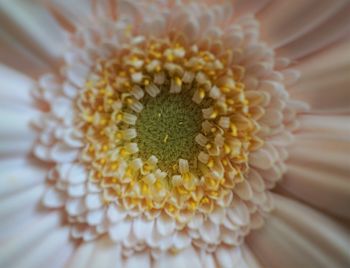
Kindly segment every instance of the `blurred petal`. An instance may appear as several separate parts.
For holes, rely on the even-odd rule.
[[[335,14],[345,6],[346,0],[328,1],[311,0],[307,1],[303,0],[296,0],[292,1],[275,1],[257,15],[262,22],[263,32],[270,45],[277,48],[287,44],[297,39],[310,32]]]
[[[58,26],[45,8],[31,1],[26,1],[17,0],[13,1],[9,1],[1,2],[0,7],[2,30],[8,33],[18,42],[25,46],[33,54],[40,59],[49,64],[55,64],[55,58],[62,56],[62,43],[64,43],[63,34],[62,30]],[[45,24],[45,28],[41,26]]]
[[[350,112],[350,74],[350,40],[345,41],[300,62],[297,67],[301,71],[302,75],[298,84],[290,90],[291,96],[309,103],[313,112],[321,113],[335,113]]]
[[[349,133],[350,119],[347,117],[323,117],[310,115],[303,120],[310,123],[307,130],[300,132],[296,137],[295,145],[290,149],[290,158],[288,164],[288,170],[285,178],[280,185],[284,189],[296,197],[328,212],[344,218],[350,219],[350,186],[349,182],[350,166],[350,160],[348,156],[350,149],[350,142]]]
[[[350,10],[350,3],[347,1],[345,5],[335,14],[325,21],[312,31],[306,33],[300,37],[280,48],[276,52],[281,55],[289,57],[291,59],[299,59],[303,57],[307,56],[320,50],[340,39],[350,32],[349,24],[350,22],[350,18],[349,14]],[[333,0],[331,3],[333,4]]]
[[[348,250],[350,243],[350,237],[348,232],[339,225],[320,213],[297,202],[278,195],[274,195],[276,207],[276,212],[268,218],[264,228],[251,234],[248,240],[248,244],[252,251],[264,266],[273,268],[278,267],[292,268],[297,267],[348,267],[350,264],[350,254]]]

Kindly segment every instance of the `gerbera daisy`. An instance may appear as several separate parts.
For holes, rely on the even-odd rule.
[[[1,242],[0,267],[309,267],[348,267],[350,263],[350,238],[348,229],[350,192],[348,159],[350,120],[349,40],[350,6],[348,1],[112,1],[62,2],[16,1],[1,2],[1,99],[1,191],[0,196]]]

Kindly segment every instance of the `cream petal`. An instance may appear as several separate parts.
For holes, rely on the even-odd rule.
[[[249,159],[249,163],[254,167],[259,168],[265,170],[270,169],[274,162],[272,157],[270,153],[265,149],[264,150],[263,148],[258,151],[251,153]]]
[[[251,187],[254,191],[261,192],[265,189],[265,185],[263,180],[260,174],[256,170],[252,169],[249,172],[247,180],[249,183]]]
[[[1,84],[0,97],[0,102],[4,104],[7,102],[11,102],[12,105],[19,104],[22,106],[29,106],[31,101],[30,91],[34,85],[34,81],[27,76],[24,75],[15,70],[3,65],[0,65],[0,78],[2,82]]]
[[[21,140],[19,141],[13,140],[1,140],[0,143],[0,157],[5,157],[9,158],[13,157],[17,155],[23,155],[29,152],[31,149],[33,145],[33,141],[29,139],[25,140]]]
[[[33,244],[25,253],[21,251],[21,258],[16,258],[13,263],[10,264],[10,267],[27,268],[46,267],[44,266],[50,265],[54,266],[54,262],[53,259],[57,256],[57,252],[64,247],[70,246],[69,237],[69,228],[60,228],[53,231],[46,236],[37,244],[34,246]]]
[[[147,237],[152,233],[154,224],[153,220],[148,220],[142,217],[137,217],[139,218],[134,219],[133,224],[133,232],[136,238],[142,241],[142,240],[146,240]]]
[[[183,231],[177,231],[174,236],[173,239],[173,246],[177,249],[183,250],[184,249],[191,245],[192,240],[187,232]]]
[[[348,172],[341,174],[337,174],[337,168],[335,171],[329,170],[321,170],[325,168],[321,163],[316,170],[311,166],[307,165],[306,167],[304,163],[292,164],[293,160],[292,159],[288,167],[288,171],[281,185],[281,187],[301,199],[317,207],[324,209],[333,214],[335,214],[341,217],[350,218],[350,210],[348,205],[350,201],[350,186],[348,182]],[[306,164],[307,162],[306,155],[303,155],[302,157]]]
[[[197,229],[202,225],[203,221],[203,216],[200,214],[195,214],[192,218],[188,224],[189,228],[196,229]]]
[[[257,13],[269,4],[270,0],[255,1],[253,0],[240,0],[236,1],[234,6],[235,10],[235,14],[236,12],[239,16],[240,15],[247,13]]]
[[[81,243],[76,249],[70,260],[66,265],[67,268],[87,267],[88,267],[91,259],[95,251],[96,245],[97,244],[93,242],[89,242],[87,243]]]
[[[316,77],[320,79],[320,75],[329,72],[330,70],[334,70],[340,67],[340,66],[344,67],[349,64],[349,57],[347,57],[347,53],[350,48],[350,39],[346,39],[333,45],[326,49],[325,49],[314,55],[310,55],[309,57],[302,60],[295,66],[303,74],[300,79],[302,81],[312,79]],[[319,64],[326,62],[328,64]],[[298,89],[296,87],[292,89]]]
[[[196,251],[193,247],[188,247],[188,248],[175,254],[167,253],[163,253],[158,259],[154,260],[154,268],[172,268],[185,267],[198,268],[202,267],[201,264],[199,257]]]
[[[302,129],[302,132],[305,137],[307,136],[311,137],[312,136],[316,138],[329,138],[333,137],[336,139],[347,140],[350,129],[350,121],[349,117],[344,115],[337,116],[315,115],[303,115],[298,118],[300,122],[300,129]]]
[[[225,216],[225,208],[219,206],[215,206],[215,207],[211,213],[209,215],[209,219],[215,224],[220,225],[223,220]]]
[[[248,268],[247,264],[243,258],[241,251],[242,250],[238,247],[235,248],[231,247],[220,246],[215,252],[215,256],[218,266],[223,268],[236,267]]]
[[[88,209],[96,209],[102,207],[103,203],[103,202],[102,198],[100,194],[88,194],[85,199],[85,203]]]
[[[157,219],[156,222],[156,229],[159,233],[160,235],[167,236],[171,234],[174,230],[176,226],[176,223],[174,219],[166,214],[167,213],[161,213]]]
[[[99,234],[96,229],[90,226],[86,226],[88,227],[84,230],[83,235],[82,237],[84,242],[89,242],[94,240],[98,238]]]
[[[245,225],[249,223],[249,213],[248,209],[244,203],[238,200],[234,200],[231,207],[227,209],[227,214],[229,219],[234,223],[238,225]]]
[[[202,239],[207,243],[212,244],[216,243],[216,240],[217,242],[220,235],[220,230],[219,225],[216,224],[206,219],[199,229],[199,232]]]
[[[118,12],[120,16],[127,18],[130,20],[138,21],[141,17],[142,16],[141,13],[142,13],[140,9],[137,4],[130,1],[121,1],[119,5],[118,6]]]
[[[125,218],[127,214],[124,210],[122,210],[119,206],[114,204],[110,204],[108,207],[107,212],[107,216],[109,220],[113,223],[115,223]]]
[[[127,258],[124,263],[123,267],[128,268],[137,268],[141,267],[150,268],[151,266],[151,261],[150,254],[146,251],[147,252],[137,253]]]
[[[6,247],[3,247],[2,251],[0,254],[0,263],[1,267],[9,267],[9,263],[13,262],[22,254],[28,250],[34,245],[39,243],[43,238],[59,226],[60,222],[60,216],[56,213],[50,213],[40,217],[35,217],[33,221],[30,221],[27,217],[27,224],[26,228],[20,229],[18,233],[7,241]],[[28,227],[31,230],[28,233]]]
[[[201,263],[203,268],[217,268],[215,260],[212,254],[205,252],[205,250],[201,250],[203,251],[200,251],[200,257]]]
[[[102,209],[99,209],[87,212],[86,219],[88,224],[93,225],[97,225],[101,223],[104,220],[105,216],[105,211],[102,207]]]
[[[84,1],[85,0],[77,0],[73,2],[72,2],[68,0],[61,0],[59,1],[55,0],[50,3],[47,4],[53,4],[53,5],[57,10],[55,11],[65,18],[63,21],[59,16],[59,18],[55,17],[59,24],[62,28],[68,31],[73,30],[75,30],[70,28],[75,25],[73,24],[84,23],[84,19],[85,18],[92,15],[92,9],[93,3]],[[67,23],[71,24],[73,25],[66,25]],[[94,2],[98,2],[96,1],[91,1]]]
[[[6,241],[6,245],[0,253],[0,261],[1,267],[9,267],[8,263],[12,261],[17,258],[20,253],[25,251],[29,248],[34,244],[38,243],[38,241],[44,237],[47,233],[52,231],[52,229],[56,228],[59,224],[60,219],[58,214],[54,213],[50,213],[42,217],[35,218],[33,222],[28,222],[32,224],[28,224],[12,237]],[[30,229],[30,232],[27,231]],[[23,234],[28,233],[25,235]]]
[[[247,264],[248,267],[251,268],[263,268],[248,246],[244,244],[244,245],[241,246],[241,249],[242,255]]]
[[[37,116],[37,113],[31,110],[26,110],[24,111],[20,109],[15,111],[12,111],[2,106],[0,110],[0,122],[2,126],[6,126],[1,128],[0,132],[0,136],[3,141],[19,140],[26,141],[31,140],[29,141],[34,141],[34,133],[30,130],[30,126],[31,120]]]
[[[314,29],[310,32],[291,42],[276,51],[281,55],[284,55],[292,59],[298,59],[304,57],[325,47],[340,39],[345,36],[348,32],[348,27],[350,20],[349,16],[350,4],[346,1],[339,9],[339,11],[319,25]]]
[[[58,208],[63,206],[65,202],[66,198],[66,193],[57,189],[53,187],[50,187],[45,193],[43,200],[44,205],[51,208]]]
[[[307,1],[297,0],[292,2],[287,2],[281,1],[275,2],[262,11],[258,16],[262,23],[262,28],[267,30],[263,32],[266,38],[273,47],[277,48],[287,44],[306,34],[311,32],[324,21],[333,16],[344,6],[345,1],[327,2],[328,1],[320,2],[316,0]],[[303,13],[303,17],[299,15]]]
[[[86,211],[86,207],[84,201],[84,199],[80,198],[70,198],[72,199],[68,199],[65,204],[65,208],[69,215],[74,216],[80,215]]]
[[[235,186],[234,191],[242,200],[248,200],[252,198],[253,193],[249,183],[245,180],[244,181],[240,183]]]
[[[1,48],[0,53],[0,57],[1,63],[16,70],[26,74],[27,75],[34,78],[39,76],[50,67],[37,57],[26,48],[22,45],[21,45],[8,34],[3,32],[0,36],[0,44]],[[21,61],[18,61],[18,58],[21,58]]]
[[[89,73],[89,68],[82,64],[75,64],[68,69],[66,70],[67,76],[67,77],[70,81],[74,85],[78,87],[83,87],[87,79],[88,71]]]
[[[1,168],[1,172],[0,174],[1,178],[0,183],[0,194],[1,198],[12,195],[20,191],[28,189],[41,183],[45,180],[47,170],[39,167],[33,166],[32,167],[27,164],[14,169],[10,167],[6,168]]]
[[[294,87],[290,89],[291,96],[296,99],[308,102],[311,107],[311,112],[324,113],[335,113],[350,112],[350,105],[349,101],[350,95],[348,90],[350,83],[349,73],[350,65],[350,57],[347,55],[350,48],[350,42],[347,40],[337,45],[330,48],[321,53],[300,62],[297,68],[300,68],[303,74],[298,84]]]
[[[115,242],[120,242],[127,238],[131,229],[132,223],[132,221],[130,220],[124,219],[126,220],[121,221],[109,228],[109,234],[112,240],[117,241]]]
[[[264,266],[271,267],[305,267],[343,267],[350,263],[350,255],[347,249],[350,242],[349,235],[345,229],[322,214],[297,202],[278,195],[274,195],[275,201],[277,208],[275,214],[270,216],[264,228],[259,231],[253,232],[248,240],[248,245],[254,254]]]
[[[33,2],[12,1],[10,2],[5,2],[1,4],[1,9],[4,14],[1,17],[3,21],[2,24],[7,26],[3,30],[10,32],[11,36],[15,37],[16,42],[23,44],[34,55],[43,61],[52,65],[57,63],[53,60],[57,57],[62,55],[62,45],[64,41],[61,29],[58,26],[50,16],[43,6],[38,5]],[[42,27],[43,24],[47,27]]]
[[[235,246],[239,246],[239,245],[241,241],[240,236],[239,237],[240,233],[238,232],[232,232],[232,230],[230,230],[224,227],[221,227],[220,232],[220,240],[224,243],[228,245]]]
[[[74,244],[75,243],[67,243],[55,252],[54,261],[52,261],[52,258],[49,258],[49,260],[45,262],[44,266],[49,266],[53,268],[61,268],[65,266],[67,264],[71,257],[73,255],[76,248]]]
[[[57,162],[59,163],[70,162],[75,161],[78,156],[79,151],[77,149],[73,149],[73,148],[61,142],[57,143],[50,149],[49,154],[51,158],[52,159]],[[45,153],[44,155],[44,160],[45,158]]]
[[[70,169],[67,175],[67,179],[70,183],[75,184],[79,184],[84,182],[88,179],[88,175],[86,170],[84,166],[80,164],[73,164]]]
[[[85,184],[76,184],[74,185],[69,185],[67,191],[69,196],[74,198],[79,197],[81,197],[85,195],[86,193],[86,188]]]
[[[103,237],[91,243],[95,243],[95,247],[92,253],[89,257],[89,260],[87,264],[86,262],[86,266],[75,266],[78,267],[85,267],[92,268],[96,267],[105,268],[121,268],[122,266],[122,259],[120,255],[120,250],[119,246],[112,241],[107,237]]]
[[[37,215],[39,204],[45,189],[44,190],[44,185],[38,185],[8,197],[5,197],[1,199],[2,204],[0,207],[0,237],[6,237],[10,236],[25,226],[25,224],[28,219]]]

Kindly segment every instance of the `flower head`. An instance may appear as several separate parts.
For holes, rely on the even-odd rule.
[[[289,59],[284,57],[261,37],[260,23],[253,13],[235,12],[235,5],[228,1],[211,2],[179,1],[93,1],[94,15],[83,23],[74,25],[65,18],[57,5],[50,5],[51,12],[68,32],[68,47],[58,72],[42,75],[32,93],[38,117],[32,119],[36,132],[36,138],[32,152],[45,166],[46,179],[42,202],[45,208],[42,214],[54,213],[62,218],[62,225],[69,230],[69,243],[78,241],[87,246],[94,242],[106,251],[116,249],[126,263],[135,261],[135,266],[151,262],[163,268],[167,259],[180,265],[191,261],[185,259],[186,255],[193,259],[193,265],[228,267],[236,260],[239,267],[256,263],[251,252],[244,244],[247,235],[253,230],[264,226],[264,220],[270,218],[276,196],[271,191],[287,171],[287,158],[295,135],[303,129],[303,116],[310,108],[307,100],[299,101],[290,91],[298,81],[300,73]],[[80,266],[78,257],[71,265]]]

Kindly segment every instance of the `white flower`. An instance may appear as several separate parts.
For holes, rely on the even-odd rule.
[[[32,1],[17,1],[0,3],[4,47],[0,54],[5,65],[0,66],[1,96],[2,144],[0,148],[2,178],[0,195],[1,243],[3,248],[0,258],[0,267],[336,267],[350,266],[350,239],[346,224],[349,218],[349,160],[349,104],[347,87],[350,83],[347,73],[349,58],[348,28],[350,7],[347,1],[317,2],[219,1],[92,1],[88,3],[48,3],[43,7]]]

